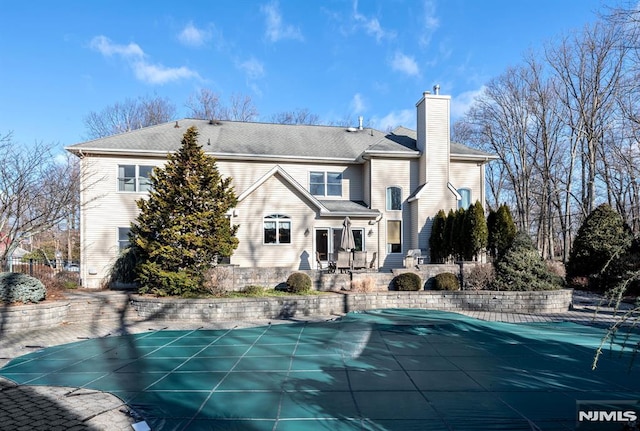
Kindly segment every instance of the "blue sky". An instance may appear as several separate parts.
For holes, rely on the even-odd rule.
[[[293,0],[148,1],[20,1],[0,0],[0,135],[12,130],[15,141],[29,146],[35,141],[65,146],[85,140],[84,116],[131,97],[158,96],[169,98],[178,108],[178,118],[186,115],[185,101],[200,88],[212,88],[225,103],[232,94],[250,95],[263,122],[277,112],[305,108],[329,122],[362,115],[370,126],[382,129],[399,125],[415,127],[415,105],[424,91],[439,83],[442,94],[451,94],[453,119],[461,115],[484,83],[520,62],[526,50],[542,48],[544,43],[597,19],[596,12],[604,10],[601,0],[336,0],[314,1]]]

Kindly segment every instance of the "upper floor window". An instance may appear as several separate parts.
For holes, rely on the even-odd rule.
[[[402,188],[393,186],[395,187],[388,187],[386,190],[386,210],[401,210],[402,200]]]
[[[290,217],[280,214],[273,214],[265,217],[263,223],[264,237],[264,244],[291,244],[291,224]]]
[[[118,191],[133,192],[141,192],[150,190],[151,186],[150,177],[154,166],[138,165],[118,165]]]
[[[470,207],[471,203],[471,190],[467,188],[462,188],[457,190],[458,194],[462,197],[461,198],[458,202],[458,208],[467,209]]]
[[[336,172],[310,172],[310,178],[309,182],[310,188],[310,193],[315,196],[342,196],[342,173]]]

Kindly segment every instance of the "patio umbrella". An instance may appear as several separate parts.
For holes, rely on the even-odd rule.
[[[348,251],[355,248],[355,243],[353,235],[351,231],[351,223],[349,217],[345,217],[343,224],[342,234],[340,244],[340,249],[343,250]]]

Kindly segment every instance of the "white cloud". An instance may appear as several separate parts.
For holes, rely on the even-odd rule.
[[[181,43],[187,46],[195,47],[199,47],[205,44],[211,37],[211,32],[208,30],[198,28],[190,21],[180,33],[179,32],[178,38]]]
[[[244,61],[237,66],[246,73],[248,79],[255,80],[264,77],[264,67],[263,63],[254,58]]]
[[[354,113],[361,113],[366,110],[366,105],[361,94],[360,93],[356,93],[353,97],[350,104],[351,108]]]
[[[146,59],[146,55],[140,46],[134,43],[123,45],[116,44],[106,37],[101,35],[93,38],[90,44],[91,48],[108,57],[116,55],[126,61],[133,71],[137,79],[146,83],[153,84],[164,84],[181,79],[196,78],[200,78],[198,73],[184,66],[171,68],[158,64],[151,64]]]
[[[372,122],[378,130],[384,130],[382,131],[392,130],[401,125],[410,128],[415,127],[416,120],[415,115],[415,111],[410,109],[404,109],[406,110],[393,111],[381,118],[373,117]]]
[[[481,87],[477,89],[464,92],[452,98],[451,105],[451,115],[452,119],[456,119],[462,117],[469,109],[474,102],[476,97],[480,96],[485,90],[485,86],[481,86]]]
[[[102,35],[93,38],[90,44],[91,48],[101,53],[102,55],[107,56],[118,55],[126,58],[135,57],[143,57],[144,53],[140,46],[134,43],[131,43],[127,45],[120,45],[112,43],[110,39]]]
[[[419,76],[420,73],[419,68],[414,58],[406,55],[396,51],[395,57],[391,61],[391,66],[393,70],[398,71],[410,76]]]
[[[423,4],[424,12],[422,19],[422,33],[419,40],[420,45],[425,46],[429,45],[432,36],[434,32],[438,29],[440,25],[440,21],[436,15],[436,3],[432,0],[425,0]]]
[[[143,61],[133,63],[133,67],[132,65],[136,77],[141,81],[151,84],[157,84],[161,85],[170,82],[182,79],[195,78],[199,78],[198,73],[184,66],[175,68],[170,68],[159,65],[150,64]]]
[[[395,32],[384,30],[378,18],[372,17],[368,17],[358,11],[358,4],[357,0],[355,0],[353,4],[353,17],[357,25],[363,28],[368,35],[375,37],[376,41],[379,43],[382,39],[387,38],[391,39],[396,36]]]
[[[266,24],[266,36],[269,41],[274,42],[286,39],[298,40],[302,41],[304,39],[300,29],[291,25],[287,25],[283,23],[283,19],[277,2],[274,1],[261,7],[261,11],[265,14]]]

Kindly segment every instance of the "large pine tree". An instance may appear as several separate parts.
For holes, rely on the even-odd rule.
[[[205,154],[197,142],[198,132],[194,126],[185,132],[179,152],[169,155],[166,166],[154,169],[151,179],[152,188],[147,199],[141,199],[137,202],[140,212],[131,230],[131,239],[138,256],[137,274],[142,292],[149,292],[161,295],[177,295],[192,294],[201,291],[204,273],[216,265],[220,257],[230,256],[239,243],[235,236],[238,227],[231,224],[226,213],[236,205],[237,200],[229,178],[224,178],[219,172],[214,158]]]

